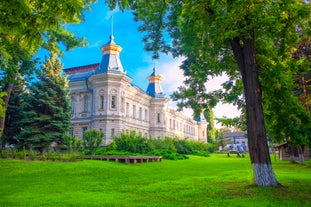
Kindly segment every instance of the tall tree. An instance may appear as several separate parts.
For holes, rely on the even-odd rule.
[[[2,98],[2,97],[7,95],[6,94],[5,92],[0,92],[0,118],[1,118],[5,117],[5,106],[4,102]],[[2,131],[0,127],[0,138],[2,135]]]
[[[25,87],[26,87],[25,81],[22,77],[18,77],[16,81],[16,84],[13,86],[10,98],[6,111],[6,115],[5,126],[1,140],[2,148],[4,148],[6,144],[16,144],[16,135],[20,132],[20,128],[18,124],[22,117],[21,105],[23,101],[22,97],[25,91]]]
[[[85,44],[84,39],[77,38],[71,33],[67,31],[66,24],[71,23],[80,23],[83,18],[83,10],[97,0],[75,0],[77,1],[67,0],[41,1],[40,0],[17,0],[12,1],[0,1],[0,68],[5,71],[6,86],[1,90],[5,91],[4,96],[2,97],[4,104],[4,109],[7,107],[11,92],[18,73],[23,74],[21,66],[25,60],[28,61],[32,59],[33,56],[41,46],[53,52],[59,52],[59,42],[63,43],[68,50],[78,45],[80,46]],[[4,127],[5,116],[0,117],[0,135]],[[26,71],[30,69],[26,67]],[[3,108],[1,112],[3,113]]]
[[[205,83],[210,75],[219,75],[224,72],[233,80],[240,79],[244,89],[244,95],[246,106],[247,128],[251,161],[253,168],[254,182],[255,186],[279,186],[272,169],[267,142],[262,103],[262,88],[259,80],[260,72],[266,58],[277,53],[280,57],[290,51],[299,38],[296,31],[297,25],[302,28],[307,26],[310,21],[310,6],[303,1],[298,0],[284,1],[259,1],[238,0],[230,1],[226,0],[212,1],[207,0],[189,1],[170,0],[166,1],[154,1],[150,0],[140,1],[125,0],[121,1],[111,0],[107,2],[110,8],[114,8],[118,1],[120,9],[129,8],[135,10],[135,20],[144,22],[138,30],[147,33],[143,39],[146,49],[155,53],[154,58],[158,57],[158,52],[172,52],[173,56],[183,55],[187,58],[183,63],[182,67],[187,78],[184,84],[196,91],[195,96],[199,102],[206,101]]]
[[[216,130],[214,122],[214,113],[212,109],[204,111],[204,115],[206,119],[207,123],[208,121],[207,131],[208,135],[207,136],[209,142],[212,141],[210,142],[215,142],[216,135],[215,137]]]
[[[310,50],[308,44],[308,37],[302,39],[297,45],[297,49],[292,54],[290,53],[282,56],[283,61],[275,61],[279,57],[275,56],[265,60],[266,64],[270,67],[263,68],[262,72],[264,74],[263,88],[264,106],[269,137],[278,142],[288,142],[291,147],[289,148],[297,147],[299,156],[300,164],[304,163],[304,158],[301,146],[310,144],[311,142],[310,132],[311,133],[310,105],[309,84],[311,68],[310,65]],[[294,161],[293,152],[291,156],[293,163]],[[298,33],[302,33],[298,29]],[[269,72],[270,76],[267,75]]]
[[[62,65],[59,59],[54,54],[51,57],[47,58],[45,63],[42,66],[42,72],[38,75],[40,80],[29,87],[29,93],[24,95],[24,101],[22,105],[23,117],[20,122],[22,129],[17,138],[19,147],[24,146],[37,148],[42,153],[44,149],[50,146],[52,142],[62,143],[65,135],[68,132],[70,124],[70,101],[68,97],[68,91],[66,90],[68,83],[66,77],[62,75]]]

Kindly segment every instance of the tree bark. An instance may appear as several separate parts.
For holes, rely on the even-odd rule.
[[[293,145],[289,142],[288,141],[288,146],[290,158],[290,162],[292,163],[296,163],[295,160],[295,159],[294,156],[295,158],[294,153],[294,149]]]
[[[299,159],[299,163],[302,165],[304,165],[304,154],[301,146],[297,146],[298,155]]]
[[[14,84],[15,80],[17,76],[17,72],[14,76],[12,81],[9,81],[9,82],[6,87],[5,86],[4,92],[6,92],[6,94],[3,98],[5,111],[7,109],[11,94]],[[2,134],[4,130],[5,124],[6,112],[3,117],[0,117],[0,137],[1,135]],[[6,140],[3,140],[1,139],[2,144],[1,142],[2,149],[4,149],[5,148]]]
[[[269,151],[266,134],[264,123],[264,118],[262,104],[262,96],[261,87],[259,82],[258,69],[256,64],[255,47],[254,38],[242,40],[236,38],[231,41],[232,49],[240,70],[244,87],[244,93],[246,104],[247,128],[249,150],[251,161],[253,167],[254,181],[255,186],[275,187],[279,186],[272,168]]]

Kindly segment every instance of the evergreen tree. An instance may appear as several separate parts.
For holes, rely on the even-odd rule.
[[[21,128],[18,124],[22,117],[21,105],[23,101],[22,97],[25,89],[25,82],[22,77],[18,77],[12,89],[11,95],[8,104],[6,112],[5,126],[1,140],[2,142],[2,146],[4,147],[6,143],[9,144],[15,144],[17,143],[16,136],[20,131]]]
[[[47,58],[45,63],[42,66],[42,71],[39,75],[39,81],[30,86],[29,93],[24,94],[24,102],[22,106],[23,112],[23,117],[20,123],[22,127],[22,131],[18,136],[19,146],[25,146],[36,148],[42,153],[44,149],[50,146],[52,142],[62,143],[64,135],[68,132],[70,124],[70,106],[68,96],[68,91],[66,91],[68,83],[66,77],[62,75],[62,65],[60,61],[56,56],[52,55],[51,57]]]
[[[52,52],[59,52],[62,48],[71,49],[77,46],[82,46],[86,43],[84,38],[78,38],[68,31],[66,25],[72,23],[74,24],[83,21],[84,14],[83,10],[90,10],[89,6],[97,0],[82,0],[74,1],[70,0],[54,1],[30,0],[7,1],[0,1],[0,52],[0,68],[6,73],[6,87],[2,88],[5,93],[0,93],[1,102],[0,115],[0,135],[4,129],[5,117],[4,112],[8,104],[12,89],[18,74],[24,74],[32,68],[23,68],[23,62],[31,60],[38,50],[42,47],[47,49]],[[60,47],[61,43],[65,47]]]

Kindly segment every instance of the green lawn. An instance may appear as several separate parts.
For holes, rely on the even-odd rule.
[[[129,164],[89,160],[74,162],[68,162],[5,160],[0,159],[0,207],[11,206],[51,206],[55,207],[60,206],[137,206],[191,206],[195,207],[216,206],[226,207],[231,206],[289,206],[293,207],[302,206],[311,206],[311,162],[307,161],[305,166],[298,165],[272,159],[275,172],[279,181],[286,187],[282,188],[257,188],[250,186],[252,179],[252,172],[249,158],[226,157],[226,155],[212,155],[208,158],[192,156],[187,160],[174,161],[166,160],[157,163]]]

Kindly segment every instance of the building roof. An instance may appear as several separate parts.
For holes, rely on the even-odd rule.
[[[101,47],[103,54],[101,62],[97,71],[97,73],[113,72],[114,73],[125,73],[119,55],[122,50],[122,48],[118,45],[115,43],[113,35],[112,36],[111,34],[110,39],[106,44]]]
[[[68,75],[78,73],[82,73],[90,71],[96,70],[100,64],[101,63],[96,63],[94,64],[90,64],[88,65],[75,67],[64,69],[64,72]]]
[[[164,95],[163,90],[161,85],[162,77],[158,75],[156,75],[156,70],[154,67],[153,72],[148,78],[148,82],[149,81],[148,87],[146,91],[149,96],[156,98],[163,98],[165,97],[165,93]]]
[[[88,78],[94,74],[95,74],[95,70],[91,70],[89,71],[88,71],[80,73],[75,73],[68,75],[67,79],[71,82],[74,82],[88,79]]]

